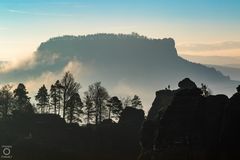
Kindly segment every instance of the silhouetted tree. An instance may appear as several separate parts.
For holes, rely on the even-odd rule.
[[[54,85],[56,89],[57,104],[58,115],[60,115],[61,106],[61,102],[63,99],[63,93],[64,85],[63,87],[59,80],[57,80]]]
[[[28,101],[24,108],[23,112],[29,114],[33,114],[35,112],[35,108],[34,105],[29,102]]]
[[[129,96],[121,98],[122,104],[123,104],[123,108],[127,108],[125,107],[131,106],[131,99],[133,99]]]
[[[45,86],[44,84],[38,91],[37,95],[35,97],[36,101],[38,101],[37,105],[39,106],[41,113],[47,112],[46,111],[46,107],[50,106],[49,105],[49,95],[46,87]]]
[[[54,114],[57,114],[57,111],[59,115],[60,113],[61,104],[62,96],[62,92],[63,88],[59,80],[58,80],[54,83],[56,84],[51,85],[50,91],[51,105],[53,105],[54,109]]]
[[[51,105],[53,105],[54,109],[54,114],[58,113],[57,112],[58,97],[57,96],[57,89],[55,85],[51,85],[50,91]]]
[[[67,102],[66,107],[66,117],[69,122],[69,123],[78,122],[82,122],[80,118],[80,116],[83,112],[83,104],[81,100],[80,95],[78,93],[74,93]]]
[[[27,109],[25,108],[28,108],[30,101],[30,97],[27,96],[28,93],[24,84],[23,83],[19,83],[17,87],[14,91],[13,94],[14,92],[14,96],[16,104],[16,109],[20,111],[24,111],[23,112]]]
[[[120,113],[122,112],[123,108],[122,103],[119,99],[118,97],[114,96],[115,97],[111,97],[108,101],[107,105],[108,109],[108,118],[111,119],[111,114],[115,117],[113,118],[119,119]]]
[[[73,75],[68,71],[68,73],[67,71],[61,81],[61,84],[63,88],[63,118],[65,118],[66,104],[68,100],[69,100],[71,96],[78,92],[80,88],[80,83],[75,82]]]
[[[134,96],[131,101],[132,107],[142,109],[143,108],[141,100],[139,97],[140,96],[135,95]]]
[[[89,86],[88,91],[88,93],[94,105],[95,109],[95,123],[96,125],[100,123],[101,123],[102,119],[103,118],[107,100],[109,96],[107,90],[103,87],[101,86],[101,82],[97,82]]]
[[[0,90],[0,111],[2,118],[6,118],[8,114],[10,114],[13,109],[14,105],[14,99],[12,91],[11,92],[12,86],[10,85],[4,85]]]
[[[87,122],[87,124],[90,124],[90,120],[91,122],[94,118],[95,108],[94,108],[92,100],[89,94],[89,92],[85,92],[84,94],[85,94],[84,100],[85,106],[85,113],[87,117],[86,116]]]
[[[211,90],[207,87],[208,86],[202,83],[201,84],[201,89],[203,93],[202,95],[205,97],[209,96],[210,94],[211,96]]]
[[[240,92],[240,84],[236,89],[239,94]]]
[[[166,90],[170,90],[170,85],[169,85],[164,89]]]

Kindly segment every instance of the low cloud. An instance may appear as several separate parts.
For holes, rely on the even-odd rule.
[[[0,64],[0,73],[5,73],[10,72],[16,70],[22,69],[23,70],[27,70],[32,67],[36,64],[36,57],[35,53],[32,53],[28,54],[24,54],[20,57],[14,59],[10,61],[4,62]]]
[[[73,60],[68,62],[68,64],[64,67],[63,72],[65,72],[69,71],[75,75],[81,75],[85,73],[83,73],[84,71],[83,67],[82,63],[81,63],[75,59]]]
[[[59,73],[57,74],[52,72],[48,72],[50,71],[46,72],[45,72],[38,77],[30,80],[26,82],[25,83],[25,84],[27,88],[30,92],[31,93],[37,92],[37,88],[38,88],[44,84],[48,87],[52,85],[50,84],[52,84],[59,78],[58,74],[59,75]]]
[[[128,96],[132,96],[140,92],[138,89],[132,87],[124,82],[120,81],[120,83],[119,81],[115,87],[113,87],[112,92],[112,93],[123,97]]]
[[[37,59],[38,63],[42,64],[53,65],[57,63],[57,62],[61,57],[60,58],[59,54],[55,53],[51,53],[53,54],[46,56],[48,57],[39,57],[38,55],[38,61]]]
[[[70,71],[74,76],[78,76],[77,77],[73,77],[78,81],[79,81],[81,76],[82,78],[84,74],[87,69],[83,67],[82,63],[81,62],[74,59],[74,60],[69,61],[65,67],[63,69],[58,72],[53,72],[47,71],[41,74],[40,76],[33,78],[30,79],[25,82],[26,86],[30,93],[36,93],[38,88],[44,84],[47,86],[45,87],[51,88],[49,87],[57,81],[57,80],[61,80],[65,72]]]
[[[183,44],[177,45],[177,48],[181,51],[190,51],[199,52],[212,51],[229,50],[236,49],[240,49],[240,41],[224,41],[226,42],[210,43],[203,43],[187,44]]]
[[[141,99],[144,107],[144,109],[148,110],[150,106],[148,105],[153,101],[154,95],[152,92],[147,91],[140,87],[134,86],[132,86],[123,81],[119,81],[112,89],[111,91],[111,95],[113,96],[115,95],[121,97],[129,97],[127,96],[134,97],[132,96],[136,95],[140,96]]]

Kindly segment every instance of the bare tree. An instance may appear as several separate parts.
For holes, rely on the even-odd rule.
[[[97,82],[89,86],[88,91],[88,93],[93,103],[95,110],[95,123],[96,125],[102,122],[102,118],[104,118],[104,112],[106,108],[106,103],[109,97],[107,90],[103,87],[101,86],[101,82]]]
[[[78,93],[74,93],[67,102],[66,115],[67,121],[68,119],[69,123],[78,122],[82,122],[81,117],[82,112],[83,114],[83,104],[81,100],[80,95]]]
[[[119,119],[120,115],[121,111],[122,113],[123,107],[122,102],[120,101],[118,97],[115,96],[111,97],[108,101],[107,105],[108,109],[108,118],[111,119],[112,117],[116,119]]]
[[[70,98],[70,97],[76,93],[78,93],[79,90],[81,86],[80,87],[80,83],[75,82],[73,75],[68,71],[68,73],[67,71],[61,81],[61,84],[63,88],[63,118],[65,119],[66,106],[67,102]]]
[[[132,105],[131,102],[131,97],[129,96],[125,97],[122,97],[121,100],[122,103],[124,108],[125,108]]]
[[[51,85],[50,94],[51,101],[51,105],[53,105],[54,109],[54,114],[58,114],[58,115],[60,114],[61,104],[62,96],[63,86],[61,84],[59,80],[58,80],[54,83],[56,84]]]
[[[87,120],[87,124],[91,124],[90,123],[94,118],[95,109],[93,105],[93,102],[89,94],[89,92],[85,92],[84,95],[85,95],[84,99],[85,107],[85,113],[87,117],[86,118]]]

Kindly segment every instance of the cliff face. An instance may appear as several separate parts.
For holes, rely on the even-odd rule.
[[[177,97],[182,94],[189,94],[188,91],[192,89],[196,91],[191,93],[190,96],[192,96],[192,94],[200,95],[201,93],[201,92],[198,88],[197,90],[197,85],[193,81],[188,78],[186,78],[184,79],[178,83],[179,89],[174,90],[170,90],[170,88],[165,88],[167,89],[157,91],[156,94],[155,98],[150,109],[148,113],[147,120],[156,121],[161,120],[171,104],[176,101],[176,97]]]
[[[240,111],[238,106],[240,105],[240,94],[237,93],[229,99],[226,95],[213,95],[205,97],[202,94],[201,90],[197,88],[181,88],[175,91],[158,91],[152,107],[149,112],[148,118],[143,127],[141,143],[142,142],[143,151],[141,155],[142,159],[152,156],[159,159],[174,159],[178,160],[183,159],[199,159],[203,160],[212,159],[231,159],[234,157],[240,157],[238,152],[240,139],[239,136],[240,132],[240,128],[238,124],[239,120]],[[164,97],[172,97],[167,107],[161,102]],[[158,114],[161,113],[162,108],[166,108],[164,114]],[[151,149],[156,153],[153,155],[149,154]],[[152,117],[161,115],[161,118],[152,118]]]
[[[174,91],[168,90],[160,90],[156,92],[156,96],[148,113],[147,120],[155,121],[159,119],[158,118],[162,117],[165,112],[170,104],[171,104],[174,96]]]

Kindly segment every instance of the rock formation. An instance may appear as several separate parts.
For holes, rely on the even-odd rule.
[[[139,159],[143,160],[148,158],[166,160],[166,159],[177,160],[184,160],[188,159],[193,160],[205,160],[224,159],[222,160],[232,159],[237,156],[240,158],[238,151],[240,147],[238,145],[240,141],[240,127],[238,124],[240,121],[240,94],[239,92],[235,94],[229,99],[224,95],[212,95],[204,97],[201,90],[189,79],[187,78],[179,82],[179,89],[174,91],[166,90],[158,91],[147,119],[144,123],[142,130],[141,143],[143,148]],[[168,102],[163,103],[163,99],[167,97]],[[163,107],[165,111],[162,113]]]

